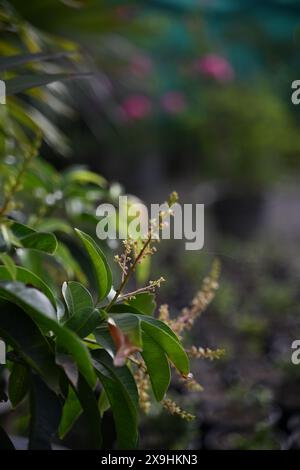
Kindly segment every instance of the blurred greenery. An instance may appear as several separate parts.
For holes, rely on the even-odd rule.
[[[192,404],[197,415],[196,424],[184,423],[154,414],[143,423],[143,446],[173,448],[185,446],[193,448],[300,448],[297,419],[300,407],[298,396],[299,371],[290,362],[290,343],[298,335],[299,273],[299,174],[300,166],[299,111],[290,103],[291,84],[300,74],[300,3],[296,0],[133,0],[32,0],[0,1],[0,75],[7,82],[9,95],[6,107],[0,106],[0,155],[5,156],[0,162],[0,185],[15,173],[15,167],[42,130],[42,158],[36,159],[18,199],[28,205],[28,213],[37,209],[49,215],[48,221],[31,220],[41,230],[57,231],[62,234],[55,264],[45,255],[22,255],[24,265],[38,269],[42,278],[52,287],[50,273],[62,278],[62,270],[86,283],[86,270],[70,239],[70,227],[78,223],[91,234],[96,222],[94,214],[95,203],[103,200],[116,201],[123,188],[153,203],[175,187],[182,195],[183,201],[205,202],[207,209],[205,249],[200,253],[187,253],[176,243],[162,250],[153,267],[153,275],[164,275],[168,281],[160,294],[160,301],[169,303],[175,313],[190,299],[215,256],[220,257],[223,271],[218,294],[198,330],[191,333],[191,339],[211,347],[225,347],[227,355],[221,362],[200,366],[196,375],[207,391],[193,398]],[[120,181],[110,187],[104,180],[84,181],[87,169],[97,171],[109,181]],[[184,402],[184,392],[175,381],[172,393]],[[40,185],[33,202],[30,192],[37,180]],[[296,196],[289,196],[289,186],[296,185]],[[103,247],[112,259],[112,247]],[[149,265],[142,277],[147,278]],[[25,425],[20,417],[20,429]]]

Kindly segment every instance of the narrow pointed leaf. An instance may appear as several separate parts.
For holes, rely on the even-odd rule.
[[[66,56],[69,54],[66,52],[61,52],[52,54],[42,53],[22,54],[16,55],[12,55],[1,57],[0,62],[0,72],[18,67],[23,65],[27,65],[28,63],[44,61],[58,59]]]
[[[112,274],[105,257],[103,253],[99,247],[96,243],[90,236],[79,230],[75,229],[77,234],[81,240],[90,258],[93,267],[98,289],[98,300],[102,300],[107,296],[111,289],[112,283]]]
[[[104,388],[106,394],[111,406],[114,417],[116,428],[118,449],[132,449],[136,448],[138,439],[137,420],[137,415],[138,397],[135,382],[128,368],[127,367],[117,368],[114,367],[111,357],[103,350],[93,351],[94,363],[97,374]]]
[[[4,253],[2,254],[0,254],[0,258],[8,272],[10,276],[10,280],[15,280],[16,278],[16,266],[13,260],[8,254]]]
[[[93,300],[91,295],[87,289],[78,282],[72,281],[63,284],[62,292],[69,311],[69,318],[66,323],[67,327],[76,332],[79,336],[84,337],[89,335],[96,327],[100,322],[100,315],[98,310],[94,308]]]
[[[30,371],[28,367],[22,364],[15,363],[12,368],[9,379],[8,393],[9,397],[11,403],[14,408],[18,406],[19,404],[24,398],[28,392],[29,388],[30,380]]]
[[[59,427],[59,439],[63,439],[68,433],[70,431],[82,412],[82,407],[75,392],[72,387],[69,387],[68,395],[64,404],[62,416],[61,421]]]
[[[11,79],[6,82],[7,95],[14,95],[23,92],[25,92],[30,89],[39,87],[43,86],[59,81],[63,81],[81,78],[85,78],[90,76],[90,74],[81,73],[79,74],[74,73],[70,74],[63,73],[59,74],[43,74],[25,75],[21,75],[17,77]]]
[[[169,334],[165,328],[166,325],[156,319],[155,325],[151,322],[144,320],[145,316],[140,316],[141,320],[142,330],[144,331],[158,344],[181,374],[186,375],[189,373],[189,361],[186,353],[181,345],[178,340],[175,340],[175,338]]]
[[[89,449],[97,449],[101,448],[102,443],[101,422],[101,418],[100,413],[95,395],[92,388],[90,388],[88,384],[82,376],[79,379],[78,388],[75,392],[80,403],[85,417],[87,422],[89,437]]]
[[[32,381],[30,406],[31,416],[30,424],[29,447],[30,450],[51,450],[51,442],[58,428],[62,412],[62,405],[57,395],[47,387],[43,381],[37,376],[32,375]]]
[[[52,233],[42,232],[37,232],[29,227],[25,225],[20,223],[15,222],[10,225],[9,229],[19,242],[19,246],[26,248],[33,249],[51,254],[53,254],[57,247],[57,242],[56,237]]]
[[[51,302],[54,308],[56,308],[56,301],[54,295],[50,289],[44,281],[31,271],[25,268],[20,266],[16,266],[16,280],[25,284],[33,286],[44,293],[48,298]],[[6,267],[0,265],[0,281],[10,281],[9,273]]]
[[[142,353],[141,353],[146,365],[148,374],[149,374],[153,392],[155,397],[157,401],[161,401],[164,397],[170,383],[171,376],[169,363],[164,351],[157,342],[152,339],[147,333],[143,332],[143,349]]]

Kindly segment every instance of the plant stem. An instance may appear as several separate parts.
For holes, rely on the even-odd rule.
[[[150,230],[148,238],[142,248],[140,252],[131,266],[116,292],[113,298],[105,309],[105,311],[109,311],[111,308],[115,303],[125,287],[132,273],[134,272],[137,265],[142,258],[144,254],[146,249],[150,243],[152,238],[151,236],[151,232]]]
[[[41,142],[41,136],[40,132],[37,136],[33,146],[25,157],[16,176],[15,180],[5,196],[3,204],[0,210],[0,217],[4,216],[9,210],[14,197],[21,188],[21,184],[25,173],[33,158],[37,155]]]

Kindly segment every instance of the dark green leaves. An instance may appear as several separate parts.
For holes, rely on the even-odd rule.
[[[30,285],[35,287],[44,293],[48,298],[54,307],[56,308],[56,301],[54,296],[52,292],[44,281],[32,272],[25,268],[20,266],[16,266],[16,271],[15,280],[23,283],[27,285]],[[6,266],[0,266],[0,281],[11,281],[11,276]]]
[[[9,227],[9,228],[13,235],[15,236],[19,243],[19,246],[22,247],[36,250],[45,252],[50,254],[54,253],[57,247],[57,241],[55,236],[51,233],[37,232],[25,225],[15,222]]]
[[[157,342],[152,339],[146,332],[143,332],[143,347],[142,356],[145,362],[150,379],[154,395],[157,401],[161,401],[163,399],[166,392],[169,386],[171,377],[170,368],[168,360],[164,351]]]
[[[107,296],[111,289],[112,283],[112,278],[111,271],[109,267],[105,257],[103,253],[99,247],[96,243],[90,236],[79,230],[75,229],[77,234],[81,240],[88,254],[93,267],[94,272],[96,280],[98,292],[98,300],[102,300]]]
[[[137,315],[126,314],[115,315],[108,319],[108,328],[116,349],[116,353],[114,359],[114,365],[118,367],[123,366],[126,362],[127,358],[136,351],[140,351],[142,346],[140,321]]]
[[[69,387],[69,391],[66,400],[64,404],[62,416],[59,428],[59,435],[60,439],[64,438],[73,426],[76,421],[82,412],[82,407],[79,401],[75,392],[72,387]]]
[[[79,370],[91,386],[94,386],[96,378],[93,369],[89,353],[87,349],[80,340],[77,335],[67,328],[59,324],[56,317],[56,313],[47,297],[43,294],[35,289],[29,288],[18,282],[12,283],[6,283],[0,282],[0,297],[1,297],[17,305],[26,312],[39,327],[45,331],[52,331],[56,336],[58,344],[67,352],[71,355],[77,364]]]
[[[8,275],[9,275],[8,280],[15,280],[16,278],[16,266],[13,260],[8,254],[4,253],[0,254],[0,259],[6,268]]]
[[[60,400],[56,394],[48,388],[42,380],[37,376],[33,376],[32,380],[30,405],[31,413],[30,430],[29,443],[29,449],[36,450],[51,450],[51,441],[58,428],[61,417],[62,407]]]
[[[128,357],[137,350],[140,350],[147,367],[155,397],[158,401],[162,400],[168,388],[170,381],[170,371],[169,362],[170,360],[180,373],[185,377],[189,372],[189,360],[179,340],[173,331],[164,323],[152,317],[131,313],[111,313],[108,323],[108,328],[104,325],[96,329],[95,336],[100,345],[106,349],[109,353],[114,355],[114,364],[118,367],[124,365]],[[122,305],[122,311],[126,306]],[[115,309],[119,312],[120,309]]]
[[[29,388],[30,378],[30,371],[29,367],[20,363],[15,363],[12,368],[9,380],[8,392],[10,401],[13,407],[17,407],[22,400],[23,400],[27,393]]]
[[[64,283],[62,289],[63,295],[69,311],[69,317],[65,325],[76,332],[79,336],[83,337],[93,332],[96,327],[100,322],[100,315],[98,310],[94,308],[93,300],[88,290],[78,282],[72,281],[73,282]]]
[[[127,302],[126,303],[132,307],[136,309],[141,313],[147,315],[151,315],[154,313],[156,306],[155,298],[154,294],[148,293],[141,293],[136,295],[133,299],[131,299]]]
[[[100,449],[102,441],[101,428],[101,418],[98,404],[92,389],[88,385],[81,375],[77,389],[69,388],[67,399],[64,405],[62,417],[59,428],[59,437],[62,438],[70,431],[74,424],[81,414],[87,420],[85,424],[87,428],[89,437],[88,442],[88,449]]]
[[[6,71],[20,66],[27,65],[28,63],[37,62],[48,60],[52,60],[67,56],[68,54],[65,52],[61,52],[56,54],[38,53],[27,54],[11,55],[1,57],[0,62],[0,72]]]
[[[137,420],[138,395],[134,380],[128,368],[124,367],[116,368],[113,364],[111,357],[103,350],[97,350],[92,353],[97,374],[103,386],[113,413],[116,427],[118,447],[120,449],[132,449],[136,448],[138,437]]]
[[[7,95],[14,95],[18,93],[24,92],[30,89],[39,87],[43,86],[59,81],[63,81],[86,77],[90,76],[90,74],[78,74],[74,73],[70,74],[63,73],[59,74],[45,74],[23,75],[19,76],[11,79],[6,82],[7,88]]]
[[[80,376],[77,390],[75,392],[81,405],[84,415],[86,419],[86,426],[88,426],[89,440],[89,449],[97,449],[101,448],[102,443],[101,424],[101,418],[100,413],[95,395],[93,391],[82,376]]]
[[[172,335],[167,331],[166,326],[161,322],[157,320],[153,322],[151,316],[149,322],[147,317],[141,316],[142,324],[142,329],[146,332],[153,342],[157,343],[166,354],[170,360],[182,375],[187,375],[189,372],[189,361],[187,356],[185,352],[178,339],[177,340],[174,338],[174,334]]]
[[[17,306],[5,301],[0,300],[1,315],[0,316],[0,336],[10,345],[11,345],[25,363],[42,376],[48,385],[54,390],[58,390],[59,372],[54,360],[53,352],[47,340],[42,334],[34,322]]]
[[[109,329],[116,348],[114,359],[115,366],[123,365],[130,354],[139,348],[147,367],[155,397],[159,402],[163,399],[170,382],[170,369],[168,360],[170,360],[180,373],[185,376],[189,373],[189,360],[175,333],[166,325],[162,322],[149,316],[130,313],[119,313],[115,314],[111,314],[111,319],[115,324],[117,328],[113,329],[109,324]],[[96,337],[100,344],[111,352],[112,350],[103,327],[96,331]]]

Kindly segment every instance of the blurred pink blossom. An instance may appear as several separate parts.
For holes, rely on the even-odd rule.
[[[182,92],[174,91],[169,91],[164,94],[161,99],[161,104],[164,110],[170,114],[176,114],[180,113],[185,110],[186,106],[186,101],[185,97]]]
[[[220,56],[213,54],[208,54],[199,59],[195,63],[195,69],[199,72],[208,77],[214,78],[216,80],[222,82],[228,82],[233,80],[235,75],[234,70],[230,63],[224,58]]]
[[[130,95],[124,100],[121,106],[124,113],[127,118],[132,119],[140,119],[145,117],[150,114],[152,106],[150,100],[147,96],[143,95]]]
[[[149,57],[141,55],[137,55],[131,60],[130,67],[130,72],[135,75],[140,77],[144,77],[150,73],[153,67],[152,61]]]

